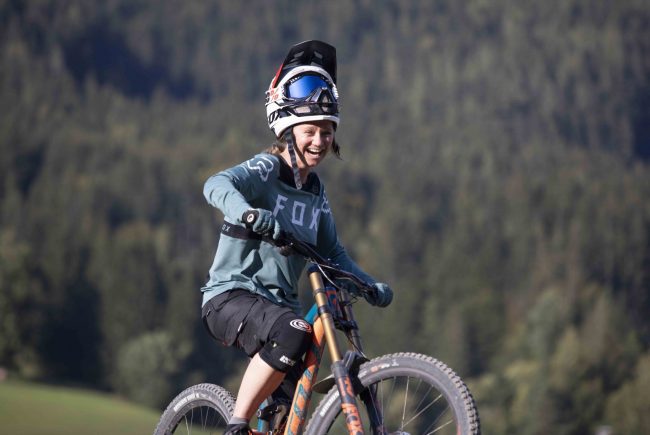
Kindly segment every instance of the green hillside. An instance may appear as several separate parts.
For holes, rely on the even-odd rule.
[[[2,433],[16,435],[80,435],[84,434],[105,435],[139,435],[152,433],[160,415],[151,410],[117,398],[113,396],[79,389],[47,386],[36,384],[9,381],[0,384],[0,425]]]

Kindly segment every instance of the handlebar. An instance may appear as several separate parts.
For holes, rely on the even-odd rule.
[[[342,279],[352,282],[363,294],[376,291],[372,286],[353,273],[342,270],[338,265],[323,257],[309,244],[296,238],[292,233],[282,230],[277,240],[270,238],[264,238],[264,240],[271,243],[280,249],[284,255],[288,255],[295,254],[300,255],[310,262],[316,265],[327,278],[331,281],[334,279]],[[252,229],[259,216],[258,210],[248,210],[242,216],[241,220],[247,228]]]

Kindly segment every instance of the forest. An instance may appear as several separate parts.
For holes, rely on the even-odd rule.
[[[337,47],[341,123],[336,133],[343,159],[329,158],[317,171],[325,183],[340,237],[359,265],[395,290],[394,303],[381,311],[360,301],[356,307],[369,356],[400,351],[424,352],[445,362],[467,381],[477,401],[484,434],[650,434],[650,91],[650,3],[644,0],[474,0],[290,1],[2,0],[0,6],[0,364],[17,378],[105,390],[159,409],[184,387],[199,382],[219,383],[236,390],[245,359],[211,340],[200,321],[200,292],[215,252],[222,215],[202,198],[202,185],[211,174],[235,165],[266,148],[274,140],[265,120],[264,93],[290,46],[306,39],[321,39]]]

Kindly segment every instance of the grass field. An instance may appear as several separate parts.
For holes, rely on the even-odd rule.
[[[11,381],[0,382],[0,433],[16,435],[89,435],[139,435],[152,433],[159,417],[158,412],[118,399],[110,395],[83,390]]]

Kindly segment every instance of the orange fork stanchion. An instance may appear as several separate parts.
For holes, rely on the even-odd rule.
[[[324,332],[332,362],[332,372],[334,376],[341,400],[342,406],[342,410],[345,416],[346,424],[350,435],[362,435],[364,432],[351,381],[341,357],[341,353],[336,340],[334,321],[332,315],[329,311],[327,298],[321,274],[317,268],[312,267],[309,271],[309,276],[310,282],[318,309],[319,317],[322,321]]]

